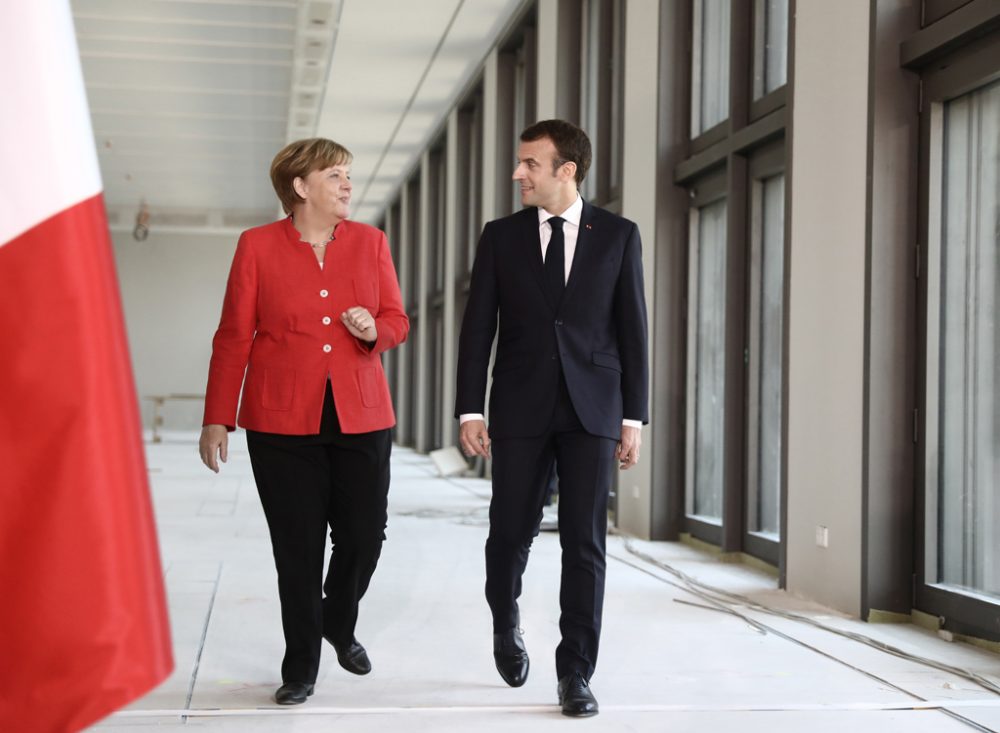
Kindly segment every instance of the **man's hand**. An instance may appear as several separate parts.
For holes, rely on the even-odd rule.
[[[210,424],[203,427],[199,443],[199,453],[204,464],[214,472],[219,473],[217,457],[226,463],[228,456],[228,432],[225,425]]]
[[[641,443],[641,429],[629,426],[623,426],[620,440],[617,446],[616,453],[616,457],[620,462],[620,470],[626,470],[636,464],[639,459],[639,450]]]
[[[490,446],[491,442],[487,431],[486,424],[483,420],[468,420],[460,425],[460,443],[463,453],[469,457],[477,455],[486,458],[490,458]]]

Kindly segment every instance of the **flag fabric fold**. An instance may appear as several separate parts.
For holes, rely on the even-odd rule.
[[[0,730],[44,733],[80,730],[149,691],[169,674],[173,666],[164,590],[135,391],[91,128],[69,6],[65,0],[42,0],[4,4],[0,11],[0,90],[6,102],[0,121],[0,550]]]

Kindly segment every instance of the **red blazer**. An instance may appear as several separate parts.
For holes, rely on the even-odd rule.
[[[335,238],[328,244],[322,270],[310,246],[302,241],[288,218],[243,232],[239,240],[228,281],[219,327],[214,337],[205,402],[204,424],[224,424],[231,431],[235,425],[261,432],[302,435],[319,433],[326,380],[330,379],[341,429],[346,433],[362,433],[391,427],[396,423],[389,391],[379,355],[405,340],[410,325],[403,308],[397,278],[384,233],[373,227],[345,219],[336,227]],[[340,320],[340,313],[356,304],[367,308],[375,318],[378,336],[372,349],[352,336]]]

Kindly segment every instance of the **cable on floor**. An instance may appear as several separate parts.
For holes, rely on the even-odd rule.
[[[775,608],[741,595],[709,585],[638,549],[630,538],[620,535],[628,552],[648,564],[677,578],[679,582],[674,582],[639,567],[625,559],[608,553],[610,557],[642,571],[667,584],[700,598],[708,605],[679,602],[729,614],[739,618],[760,633],[770,633],[821,655],[924,703],[929,702],[920,696],[887,680],[768,625],[751,618],[736,609],[741,605],[751,610],[806,624],[903,659],[942,671],[972,682],[995,695],[1000,695],[1000,685],[975,672],[927,657],[910,653],[886,643],[859,633],[842,630],[804,615]],[[942,712],[974,729],[988,733],[997,732],[942,706]]]

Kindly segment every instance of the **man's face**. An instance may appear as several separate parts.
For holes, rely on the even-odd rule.
[[[552,163],[558,159],[556,147],[550,138],[545,137],[534,141],[520,143],[517,156],[517,164],[512,178],[520,184],[522,206],[538,206],[554,213],[560,213],[560,204],[566,197],[567,188],[573,177],[572,166],[564,163],[554,172]]]

